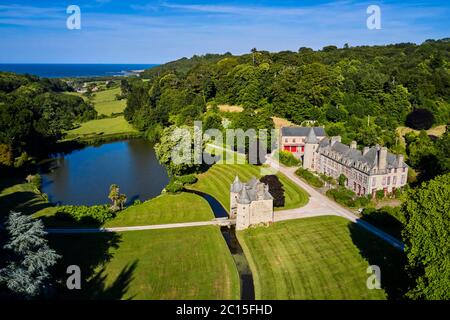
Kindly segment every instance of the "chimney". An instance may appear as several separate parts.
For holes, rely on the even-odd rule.
[[[382,170],[386,169],[387,161],[387,149],[386,147],[382,147],[379,152],[379,158],[378,169]]]
[[[332,145],[336,142],[341,142],[341,136],[334,136],[332,137],[331,138],[331,145]]]
[[[398,154],[397,157],[398,168],[404,167],[403,166],[404,162],[404,158],[403,154]]]
[[[352,149],[356,149],[357,147],[357,142],[356,141],[352,141],[350,147]]]
[[[366,146],[365,148],[364,146],[363,152],[363,156],[367,154],[370,148]]]

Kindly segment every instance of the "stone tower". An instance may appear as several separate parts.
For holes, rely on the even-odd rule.
[[[236,176],[234,181],[231,186],[230,191],[230,218],[232,218],[232,219],[236,218],[237,210],[237,202],[238,196],[241,191],[243,188],[243,183],[241,183],[238,176]]]
[[[314,170],[314,152],[316,151],[319,142],[316,136],[313,128],[310,128],[308,135],[305,140],[305,147],[303,159],[303,168],[305,169]]]

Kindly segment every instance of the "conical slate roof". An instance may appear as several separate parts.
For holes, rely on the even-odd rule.
[[[305,140],[306,143],[315,144],[318,142],[317,137],[312,127],[309,131],[308,135]]]
[[[238,203],[243,204],[250,204],[251,202],[250,198],[245,187],[244,187],[239,194]]]
[[[238,193],[242,190],[243,186],[243,185],[240,181],[238,176],[236,175],[235,179],[231,186],[230,191],[234,193]]]

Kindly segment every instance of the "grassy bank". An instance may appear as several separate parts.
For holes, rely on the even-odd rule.
[[[207,226],[205,227],[112,233],[67,235],[50,235],[51,245],[63,258],[58,265],[56,273],[64,285],[67,277],[66,271],[67,265],[79,265],[83,274],[82,289],[69,291],[64,287],[60,289],[63,298],[102,299],[216,299],[220,300],[239,299],[240,293],[238,272],[218,227]]]
[[[47,227],[78,227],[82,228],[101,227],[118,227],[135,226],[176,223],[202,221],[208,221],[213,219],[214,215],[207,201],[198,195],[187,193],[174,194],[164,194],[140,204],[131,206],[118,213],[116,217],[103,224],[89,222],[85,224],[77,222],[67,217],[57,217],[58,207],[52,207],[36,212],[33,217],[42,219]]]
[[[36,188],[31,183],[26,183],[24,178],[14,177],[5,177],[0,180],[0,206],[1,210],[0,214],[0,218],[9,214],[10,211],[15,211],[30,214],[37,212],[46,212],[50,210],[52,206]]]
[[[261,299],[375,299],[398,298],[405,285],[405,275],[403,270],[404,258],[403,254],[373,235],[341,217],[325,216],[276,223],[269,228],[253,228],[238,233],[238,237],[251,266],[255,283],[256,298]],[[382,290],[369,290],[365,284],[369,275],[366,271],[369,265],[379,265],[382,273]]]
[[[205,221],[212,220],[214,215],[207,201],[198,195],[187,193],[174,194],[176,195],[165,194],[143,203],[126,209],[118,214],[113,220],[109,221],[104,225],[107,227],[130,226],[176,223],[184,222]]]

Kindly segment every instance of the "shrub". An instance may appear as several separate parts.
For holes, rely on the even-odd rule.
[[[343,205],[350,207],[355,207],[357,204],[355,200],[354,201],[355,194],[354,192],[344,187],[339,187],[337,188],[328,190],[326,193],[327,196],[333,199],[337,202]]]
[[[318,177],[306,169],[300,168],[294,173],[300,177],[307,181],[310,184],[315,187],[320,188],[324,186],[324,182]]]
[[[103,223],[110,219],[114,217],[114,213],[107,205],[85,206],[74,206],[69,205],[65,206],[62,206],[58,208],[57,216],[62,219],[69,217],[77,222],[83,223],[92,222]]]
[[[274,198],[273,203],[274,207],[283,207],[285,203],[285,199],[284,190],[283,186],[279,179],[276,175],[266,175],[261,178],[260,181],[268,185],[269,187],[269,192],[272,196]]]
[[[330,183],[332,185],[336,185],[336,182],[334,178],[326,175],[322,173],[319,173],[319,177],[325,182]]]
[[[340,186],[345,186],[347,179],[347,178],[344,174],[340,174],[339,178],[338,176],[338,181]]]
[[[198,180],[195,174],[187,174],[189,175],[185,175],[176,177],[176,181],[177,180],[181,182],[183,186],[186,185],[190,185],[196,183]]]
[[[355,207],[365,207],[370,203],[370,199],[369,198],[365,196],[362,196],[355,199],[354,203]]]
[[[384,198],[385,197],[384,190],[377,190],[376,193],[376,199],[380,200]]]
[[[171,193],[178,193],[184,190],[183,184],[178,180],[175,178],[173,178],[165,188],[165,191]]]
[[[40,175],[38,174],[34,175],[29,175],[26,177],[26,181],[33,186],[36,190],[40,191],[41,189],[42,179]]]
[[[300,160],[297,158],[291,153],[287,151],[279,151],[278,154],[280,163],[281,163],[286,166],[291,167],[297,166],[300,165]]]
[[[421,129],[427,130],[431,128],[435,121],[435,119],[434,115],[431,111],[424,109],[417,109],[408,114],[406,121],[406,125],[411,128],[418,130],[423,130]]]

